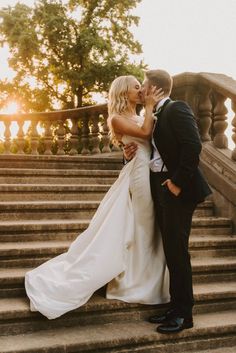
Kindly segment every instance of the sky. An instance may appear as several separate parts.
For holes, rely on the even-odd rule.
[[[236,79],[236,0],[142,0],[135,10],[132,12],[140,17],[139,26],[131,28],[135,38],[139,40],[143,48],[143,54],[138,58],[143,58],[150,68],[161,68],[169,71],[172,75],[184,72],[217,72],[226,74]],[[6,61],[7,49],[0,51],[0,61],[1,65],[0,78],[7,72],[7,59]],[[12,6],[16,4],[18,0],[0,0],[0,7],[7,6]],[[34,0],[21,0],[19,1],[30,6],[34,3]]]
[[[143,45],[144,58],[151,68],[159,67],[164,68],[172,74],[177,74],[183,72],[217,72],[226,74],[236,79],[236,0],[149,0],[143,0],[136,12],[140,17],[140,22],[139,26],[135,32],[137,38]]]
[[[131,12],[140,17],[140,21],[138,27],[131,27],[135,37],[142,45],[143,53],[136,60],[143,60],[152,69],[156,68],[165,69],[172,75],[178,74],[184,72],[208,72],[223,73],[236,79],[236,0],[142,0],[135,10]],[[6,47],[0,49],[0,79],[8,76],[10,78],[12,74],[8,67],[7,62],[8,51]],[[19,0],[0,0],[0,7],[8,6],[14,6]],[[20,2],[31,6],[35,0],[20,0]]]

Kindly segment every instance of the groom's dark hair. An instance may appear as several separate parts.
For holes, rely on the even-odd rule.
[[[165,95],[170,95],[172,88],[173,84],[173,80],[169,73],[163,70],[147,70],[146,72],[145,70],[145,75],[148,80],[150,83],[158,88],[162,88],[164,92]]]

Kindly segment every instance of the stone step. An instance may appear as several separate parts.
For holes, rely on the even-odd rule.
[[[22,201],[12,202],[0,202],[0,221],[15,220],[48,220],[52,219],[56,220],[67,219],[78,219],[76,220],[85,219],[91,219],[94,214],[100,203],[99,201],[89,202],[91,201]]]
[[[106,169],[113,170],[117,170],[121,169],[122,165],[122,152],[114,152],[112,153],[106,153],[100,154],[84,156],[80,155],[76,156],[58,156],[54,155],[50,156],[38,155],[18,155],[14,154],[8,155],[1,155],[0,164],[0,169],[11,168],[21,169],[23,165],[24,168],[39,169],[84,169],[88,170],[93,169],[102,170]]]
[[[221,235],[232,234],[232,220],[228,218],[224,217],[219,217],[213,216],[215,217],[193,217],[192,223],[191,234],[198,235]]]
[[[54,219],[44,220],[46,219],[17,221],[12,220],[6,221],[0,221],[0,241],[3,242],[27,241],[50,240],[73,240],[83,231],[88,227],[90,221],[89,219],[81,220],[75,218],[70,220],[66,219],[60,219],[60,221]],[[191,234],[200,236],[211,235],[219,235],[219,236],[232,234],[232,225],[230,219],[219,217],[193,217]]]
[[[47,184],[0,184],[0,202],[29,201],[92,201],[101,201],[105,194],[110,188],[111,184],[99,184],[80,184],[76,185],[70,184],[53,184],[55,185]],[[208,200],[200,204],[199,204],[195,212],[195,216],[213,216],[213,202]]]
[[[94,170],[72,169],[30,169],[26,168],[22,169],[10,168],[4,168],[0,170],[0,183],[3,184],[67,184],[71,185],[86,184],[110,184],[115,181],[119,174],[119,170]]]
[[[16,242],[4,242],[0,244],[0,263],[1,267],[9,268],[12,267],[36,267],[45,261],[62,253],[67,251],[72,241],[63,241],[56,240],[46,241],[40,240],[42,241]],[[190,249],[192,257],[209,257],[232,256],[236,255],[236,236],[224,236],[220,237],[210,236],[190,236]]]
[[[142,320],[138,322],[132,319],[128,322],[113,322],[102,325],[97,324],[91,325],[58,328],[44,331],[13,336],[1,337],[1,353],[30,353],[81,352],[85,353],[113,352],[127,353],[142,352],[153,352],[164,353],[183,352],[187,350],[211,348],[213,340],[218,347],[223,347],[223,343],[228,347],[233,346],[235,342],[236,326],[236,310],[231,310],[219,312],[199,314],[195,316],[195,324],[194,328],[181,332],[177,335],[164,335],[156,332],[156,326]],[[227,341],[224,339],[227,334]]]
[[[63,219],[59,221],[57,220],[40,220],[34,221],[30,220],[20,221],[8,221],[0,222],[0,242],[13,241],[27,241],[50,240],[71,240],[75,239],[78,235],[88,227],[90,220],[67,220]]]
[[[80,185],[66,184],[63,185],[57,184],[52,185],[48,184],[0,184],[0,202],[4,202],[9,201],[14,202],[15,200],[20,201],[89,201],[101,201],[105,194],[109,189],[111,185],[103,184],[84,184]],[[211,206],[201,208],[201,215],[213,215],[213,210]]]
[[[236,345],[235,343],[233,347],[225,347],[225,346],[221,348],[203,349],[205,350],[201,349],[197,350],[193,350],[186,352],[183,353],[235,353],[236,351]],[[223,352],[222,350],[223,348]]]
[[[13,221],[20,220],[65,219],[75,219],[92,218],[100,203],[98,200],[62,200],[29,201],[0,201],[0,221],[6,221],[10,220]],[[214,217],[208,213],[212,213],[212,202],[205,202],[199,206],[195,212],[194,216],[204,217],[205,216]],[[99,195],[98,191],[100,186],[94,187],[90,192]],[[103,184],[100,189],[101,193],[99,198],[103,198],[102,190],[104,190]],[[63,197],[63,193],[58,194],[58,198]],[[84,198],[86,198],[86,191],[84,191]],[[73,194],[73,187],[71,187],[72,192]]]
[[[193,258],[192,261],[193,279],[194,283],[205,283],[221,281],[230,281],[236,278],[236,257],[213,257],[211,258]],[[19,296],[24,295],[24,279],[25,273],[32,269],[29,267],[21,268],[23,267],[8,268],[0,267],[0,298],[7,297]],[[49,258],[43,258],[42,256],[41,261],[42,262],[46,261]]]
[[[79,201],[75,200],[59,200],[55,201],[0,201],[0,221],[6,221],[10,220],[14,221],[18,220],[55,219],[70,219],[91,218],[100,204],[100,201],[91,201],[83,200]],[[209,214],[208,210],[212,208],[211,202],[207,203],[207,202],[201,206],[199,206],[196,212],[196,216],[205,217],[201,215],[205,213]],[[211,214],[213,212],[210,210]]]
[[[217,235],[218,236],[212,235],[190,235],[190,249],[192,258],[201,256],[202,257],[209,257],[232,256],[236,256],[236,235],[221,235],[223,236]]]
[[[146,319],[154,313],[163,311],[166,305],[144,305],[133,303],[134,304],[127,303],[117,300],[107,300],[105,297],[105,288],[103,293],[95,293],[89,301],[81,307],[66,314],[55,320],[49,320],[44,317],[38,312],[31,312],[29,306],[29,302],[28,298],[14,298],[0,299],[0,321],[1,335],[17,334],[24,333],[63,326],[67,321],[67,326],[76,324],[85,325],[96,323],[102,324],[116,320],[116,322],[121,321],[139,320],[141,318]],[[194,315],[206,312],[212,312],[230,309],[236,309],[236,282],[222,282],[203,285],[194,285],[194,296],[195,300]]]

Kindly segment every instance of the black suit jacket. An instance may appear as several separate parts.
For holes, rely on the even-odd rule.
[[[164,163],[168,169],[169,175],[174,184],[180,187],[182,191],[179,196],[184,200],[192,202],[201,202],[212,192],[198,167],[199,163],[199,156],[202,148],[199,133],[194,115],[188,104],[182,101],[172,101],[170,100],[165,102],[161,113],[158,119],[153,133],[154,141]]]

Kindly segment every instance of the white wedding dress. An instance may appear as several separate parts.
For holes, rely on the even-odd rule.
[[[25,278],[25,288],[30,301],[31,311],[38,311],[50,319],[56,318],[69,311],[77,308],[86,303],[96,290],[108,283],[106,294],[107,299],[117,299],[131,303],[156,304],[169,302],[169,276],[165,261],[160,233],[154,230],[154,212],[150,189],[149,174],[150,148],[149,141],[124,135],[122,141],[126,143],[133,141],[138,142],[138,150],[135,158],[123,167],[118,178],[108,191],[91,221],[89,226],[71,245],[68,251],[50,260],[31,271],[27,272]],[[143,119],[140,117],[134,117],[134,122],[142,126]]]

